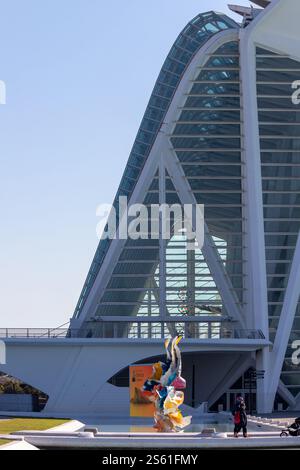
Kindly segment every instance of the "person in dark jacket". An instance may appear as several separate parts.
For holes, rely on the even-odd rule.
[[[234,437],[238,438],[238,435],[241,430],[243,431],[243,435],[245,438],[248,437],[247,432],[247,420],[246,407],[244,399],[242,395],[238,395],[236,401],[234,408],[232,412],[234,419]]]

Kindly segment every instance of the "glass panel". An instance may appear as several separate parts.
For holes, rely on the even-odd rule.
[[[220,194],[208,193],[203,193],[200,189],[200,193],[194,193],[197,203],[206,205],[211,204],[217,204],[221,205],[232,204],[241,204],[242,198],[241,194],[239,192],[235,193],[232,193],[226,192],[226,197],[224,197],[224,194]]]
[[[274,97],[274,96],[266,98],[258,98],[258,108],[261,109],[267,108],[268,109],[274,108],[275,109],[295,109],[295,105],[292,100],[291,97],[292,93],[292,89],[289,97]],[[300,75],[300,71],[299,69],[298,76],[298,80]]]
[[[295,69],[299,70],[300,69],[300,65],[297,61],[284,57],[274,56],[276,57],[258,57],[257,60],[257,68],[260,69],[288,69],[292,70]]]
[[[239,95],[240,91],[240,87],[239,83],[230,83],[223,82],[219,83],[195,83],[192,88],[190,93],[193,94],[205,95],[234,94]]]
[[[217,192],[216,187],[216,180],[212,179],[191,179],[190,177],[189,182],[192,190],[208,190]],[[233,191],[241,190],[241,179],[219,179],[217,185],[218,183],[218,191],[224,190]]]
[[[216,125],[218,124],[176,124],[173,134],[176,135],[211,135],[209,134],[216,135],[229,135],[240,136],[240,125],[224,124]]]
[[[218,149],[222,148],[227,149],[240,149],[241,143],[239,138],[234,138],[226,139],[218,138],[211,136],[202,137],[201,138],[197,137],[181,138],[172,137],[171,140],[174,149],[188,149],[186,148],[195,149],[208,149],[206,148],[214,149]],[[299,143],[300,145],[300,138]]]
[[[178,158],[181,162],[186,163],[197,165],[201,163],[217,162],[216,163],[222,162],[223,164],[228,163],[240,163],[240,152],[234,152],[226,151],[228,152],[221,151],[223,152],[213,151],[206,152],[198,151],[176,151]]]
[[[220,68],[225,69],[233,67],[235,68],[239,68],[239,58],[238,56],[234,56],[230,57],[220,55],[220,56],[215,55],[209,59],[205,65],[205,67],[216,67]]]
[[[298,111],[295,107],[291,112],[279,111],[275,111],[272,109],[268,111],[269,110],[260,110],[258,116],[259,114],[259,119],[260,123],[264,122],[268,122],[274,124],[278,124],[282,125],[282,123],[300,123],[300,110]]]
[[[207,176],[212,177],[224,177],[225,174],[227,178],[235,177],[241,177],[241,165],[236,165],[234,166],[229,164],[223,165],[213,165],[205,164],[207,165],[197,166],[198,165],[193,166],[181,165],[184,170],[186,177],[190,178],[193,177],[203,177]]]
[[[298,125],[292,124],[294,125],[276,126],[275,126],[271,124],[269,125],[261,125],[260,128],[260,135],[263,136],[286,137],[292,137],[299,138],[300,136],[300,124]]]
[[[180,117],[179,121],[202,121],[206,122],[217,121],[224,122],[229,121],[240,122],[241,119],[239,110],[231,111],[233,110],[225,110],[225,111],[214,108],[208,108],[204,110],[183,110]]]
[[[219,96],[203,97],[195,97],[193,96],[188,98],[185,104],[185,107],[198,108],[239,108],[240,102],[240,96],[234,97],[224,97],[220,95]]]
[[[215,81],[213,82],[220,81],[239,81],[239,71],[237,71],[228,69],[223,71],[221,70],[212,70],[214,71],[203,70],[199,75],[197,79],[199,81]]]
[[[265,71],[261,70],[257,72],[257,81],[262,82],[282,82],[291,83],[294,81],[299,80],[300,64],[299,67],[298,71],[294,70],[288,71],[282,71],[278,72],[270,71]]]

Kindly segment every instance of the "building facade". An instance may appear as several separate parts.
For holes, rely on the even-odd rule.
[[[163,353],[161,346],[163,337],[183,334],[183,372],[188,383],[187,405],[196,408],[205,401],[212,410],[221,404],[226,409],[230,408],[236,392],[244,392],[251,407],[261,413],[280,408],[300,409],[300,367],[294,359],[295,346],[300,339],[300,92],[300,36],[298,22],[300,7],[298,0],[258,0],[253,3],[264,8],[230,7],[241,14],[241,23],[234,22],[229,16],[211,11],[197,16],[180,33],[165,61],[156,83],[127,163],[114,204],[118,213],[120,196],[127,197],[130,205],[143,204],[147,207],[154,204],[204,204],[204,243],[202,248],[188,249],[186,237],[173,231],[168,241],[162,238],[158,216],[158,238],[124,239],[104,239],[99,244],[76,308],[65,343],[70,352],[64,352],[71,368],[60,374],[67,375],[63,397],[58,390],[46,390],[48,381],[38,384],[49,396],[48,411],[75,409],[85,411],[100,411],[100,402],[113,409],[119,402],[128,405],[128,367],[135,362],[150,362]],[[71,344],[105,350],[106,357],[94,357],[80,348],[81,360],[75,358]],[[82,393],[76,397],[74,388],[82,378],[89,383],[90,396],[87,391],[86,406],[82,405]],[[102,378],[93,376],[97,362],[102,365]],[[119,213],[117,233],[125,216]]]
[[[269,2],[254,2],[266,8],[235,8],[243,17],[240,25],[227,16],[213,12],[201,14],[192,20],[178,36],[160,72],[135,141],[114,203],[117,208],[119,195],[127,196],[131,203],[156,204],[197,203],[205,206],[205,241],[202,249],[187,250],[185,238],[174,235],[168,240],[104,240],[100,242],[72,320],[72,328],[79,329],[80,336],[151,339],[182,331],[187,338],[214,340],[222,339],[228,330],[242,340],[250,334],[273,343],[252,354],[253,366],[264,377],[256,381],[261,409],[271,408],[278,392],[286,406],[296,406],[300,395],[300,368],[292,361],[294,341],[300,339],[299,271],[300,245],[298,238],[300,223],[300,106],[297,91],[300,86],[300,36],[293,18],[299,8],[296,1],[275,1]],[[244,374],[250,366],[246,357],[237,367]]]

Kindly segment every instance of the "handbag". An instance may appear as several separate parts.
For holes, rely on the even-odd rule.
[[[239,423],[240,425],[241,420],[240,411],[236,411],[234,415],[234,424],[238,425]]]

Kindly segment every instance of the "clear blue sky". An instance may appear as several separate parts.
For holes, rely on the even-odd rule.
[[[98,204],[112,202],[149,97],[161,66],[173,42],[186,23],[200,12],[212,9],[227,12],[227,1],[221,0],[88,0],[0,0],[0,79],[5,81],[7,88],[7,104],[0,107],[0,211],[1,215],[0,250],[0,327],[54,327],[67,321],[71,316],[97,245],[96,228],[96,208]],[[247,0],[235,1],[246,6]]]

